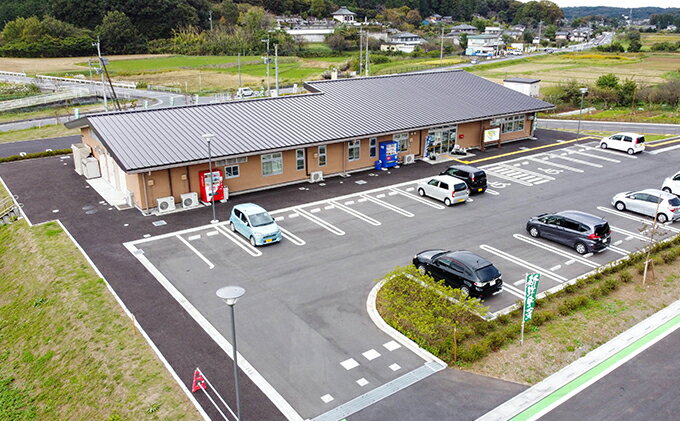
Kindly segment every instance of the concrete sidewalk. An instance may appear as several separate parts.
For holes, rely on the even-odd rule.
[[[504,420],[534,420],[540,418],[639,354],[680,327],[680,299],[669,306],[651,316],[554,374],[479,418],[478,421]]]

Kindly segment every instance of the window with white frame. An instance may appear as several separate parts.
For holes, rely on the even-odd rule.
[[[525,115],[516,115],[514,116],[506,117],[498,120],[501,124],[501,133],[508,133],[522,131],[524,130],[525,120]]]
[[[372,157],[376,157],[377,155],[377,139],[376,137],[373,137],[369,138],[369,156]]]
[[[348,143],[348,160],[351,161],[359,160],[360,158],[360,140],[354,140],[349,142]]]
[[[318,165],[321,167],[326,166],[327,160],[327,147],[326,145],[322,145],[318,147]]]
[[[305,169],[305,150],[303,149],[297,149],[296,152],[296,170],[300,171]]]
[[[225,166],[224,171],[225,178],[234,178],[239,177],[240,173],[240,169],[238,164],[234,164],[234,165]]]
[[[283,170],[282,153],[277,151],[276,153],[266,154],[261,155],[262,173],[263,176],[282,174]]]
[[[400,152],[407,151],[408,149],[408,142],[409,138],[408,133],[398,133],[393,136],[393,140],[398,142],[399,150]]]
[[[247,157],[239,157],[237,158],[229,158],[221,160],[216,160],[215,159],[214,164],[216,167],[233,165],[234,164],[238,164],[247,162]]]

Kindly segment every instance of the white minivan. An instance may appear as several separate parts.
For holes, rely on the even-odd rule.
[[[610,148],[626,152],[630,155],[646,150],[644,145],[645,139],[643,135],[635,133],[623,132],[625,133],[618,133],[614,135],[602,138],[600,142],[600,148],[605,149]]]
[[[443,202],[446,206],[450,206],[455,203],[465,203],[469,197],[469,190],[465,181],[449,175],[439,175],[425,180],[418,183],[417,191],[420,196],[427,196]]]

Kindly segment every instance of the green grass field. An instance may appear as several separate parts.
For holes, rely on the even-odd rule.
[[[48,138],[81,134],[79,129],[68,129],[62,124],[58,124],[56,125],[49,125],[40,127],[4,132],[0,132],[0,143],[6,143]]]
[[[99,278],[57,223],[52,222],[31,228],[22,220],[0,228],[0,364],[0,419],[9,421],[48,420],[196,420],[200,418],[195,409],[110,294],[103,280]],[[0,196],[7,194],[0,186]]]

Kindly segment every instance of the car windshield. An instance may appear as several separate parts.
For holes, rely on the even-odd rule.
[[[676,197],[677,198],[673,198],[669,199],[669,204],[672,206],[680,206],[680,199]]]
[[[268,225],[274,222],[272,218],[268,213],[264,212],[265,213],[254,214],[249,216],[249,218],[253,227],[256,227]]]
[[[481,268],[476,271],[476,273],[480,281],[484,282],[492,280],[500,276],[500,272],[491,264]]]
[[[607,222],[606,224],[596,226],[594,231],[597,236],[603,237],[609,234],[610,232],[610,228]]]

